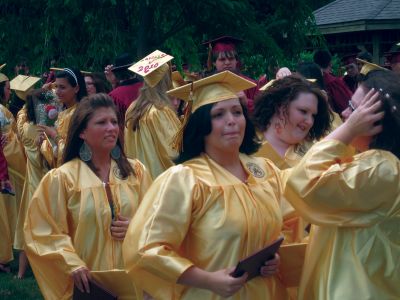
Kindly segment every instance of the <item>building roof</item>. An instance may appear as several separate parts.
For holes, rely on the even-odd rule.
[[[317,25],[323,33],[334,33],[354,31],[377,30],[400,28],[400,0],[337,0],[315,11],[314,14]]]

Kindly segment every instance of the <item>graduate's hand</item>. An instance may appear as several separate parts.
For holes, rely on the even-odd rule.
[[[286,67],[282,67],[284,68],[280,68],[277,72],[276,75],[276,79],[281,79],[292,74],[290,70]]]
[[[118,215],[116,220],[113,220],[111,224],[111,234],[114,239],[123,241],[124,239],[129,226],[130,220],[129,218],[124,217],[120,215]]]
[[[104,70],[104,73],[107,80],[111,84],[113,88],[115,88],[118,82],[118,81],[115,75],[112,71],[113,65],[107,65]]]
[[[90,293],[89,283],[89,279],[91,279],[91,277],[90,270],[86,267],[82,267],[72,272],[71,276],[73,277],[74,285],[82,292]]]
[[[210,272],[209,279],[209,284],[208,289],[219,295],[223,297],[229,297],[233,295],[241,289],[246,282],[248,276],[246,272],[242,277],[235,278],[230,275],[234,270],[234,266],[233,268],[224,269],[214,272]]]
[[[279,264],[280,266],[280,258],[279,254],[276,253],[274,258],[265,262],[265,266],[261,267],[260,272],[261,276],[266,277],[274,275],[278,272]]]
[[[376,123],[384,117],[384,112],[381,111],[382,102],[378,99],[380,94],[372,88],[364,97],[360,104],[351,114],[345,123],[345,127],[354,138],[360,136],[372,136],[378,134],[382,129],[382,125]]]
[[[37,125],[38,129],[38,131],[40,134],[44,133],[50,138],[55,139],[56,135],[57,137],[57,132],[55,128],[43,125]]]

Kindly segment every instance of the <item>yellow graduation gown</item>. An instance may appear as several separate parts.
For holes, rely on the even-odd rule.
[[[280,156],[268,141],[264,140],[261,147],[254,156],[264,157],[272,161],[279,169],[284,170],[295,166],[305,154],[312,144],[311,142],[307,142],[289,147],[284,157]],[[307,223],[296,211],[284,197],[281,202],[281,207],[283,218],[283,225],[282,232],[285,237],[284,244],[298,243],[304,241],[304,238],[308,235],[305,229]]]
[[[37,126],[31,122],[28,121],[26,117],[26,110],[24,107],[20,112],[18,120],[18,125],[21,141],[24,147],[27,159],[26,172],[21,201],[19,208],[16,230],[14,244],[14,248],[22,250],[24,249],[24,237],[23,230],[26,213],[31,199],[42,177],[47,173],[48,169],[45,165],[44,159],[39,150],[36,141],[38,135]]]
[[[299,292],[299,300],[317,299],[332,300],[343,299],[372,299],[389,300],[400,299],[400,236],[399,232],[400,218],[400,160],[389,152],[378,150],[370,150],[353,156],[355,150],[333,139],[316,143],[308,152],[304,158],[293,170],[287,185],[287,198],[296,209],[307,219],[317,225],[311,231]]]
[[[149,171],[153,179],[170,167],[174,165],[172,160],[179,154],[171,148],[171,144],[172,140],[179,128],[180,122],[174,111],[168,107],[157,108],[153,105],[139,121],[139,128],[135,131],[132,130],[132,123],[128,118],[124,134],[125,152],[128,158],[137,159],[143,163]],[[136,101],[129,106],[126,116],[135,108]]]
[[[47,299],[70,299],[72,295],[73,282],[70,273],[83,266],[87,266],[91,271],[101,271],[124,268],[122,257],[122,242],[113,239],[110,232],[111,221],[111,210],[107,199],[105,186],[86,164],[79,159],[75,159],[57,168],[52,170],[45,175],[33,196],[27,214],[24,228],[26,245],[26,252],[43,296]],[[136,160],[131,160],[131,164],[136,174],[122,180],[116,163],[112,161],[109,178],[110,187],[116,208],[116,212],[123,216],[132,218],[136,210],[151,182],[150,177],[142,164]]]
[[[1,133],[7,137],[7,144],[2,148],[8,164],[8,170],[11,183],[12,182],[16,195],[14,196],[0,194],[0,234],[1,238],[0,247],[0,263],[5,263],[13,260],[12,245],[14,240],[15,228],[17,220],[17,213],[20,202],[25,174],[26,158],[18,136],[17,125],[11,112],[4,106],[0,104]]]
[[[73,114],[78,104],[76,104],[59,113],[57,120],[55,123],[55,127],[59,136],[58,142],[55,149],[52,145],[46,138],[43,142],[41,146],[41,150],[42,154],[45,158],[49,165],[49,166],[53,168],[58,167],[62,164],[64,149],[70,122]]]
[[[158,177],[147,193],[129,228],[123,246],[123,251],[126,270],[136,285],[156,299],[223,299],[210,291],[176,284],[177,280],[183,272],[193,265],[207,271],[214,271],[235,266],[239,261],[274,241],[280,235],[282,220],[279,208],[279,199],[282,191],[280,179],[277,174],[278,170],[269,162],[261,158],[254,158],[244,155],[239,156],[249,175],[247,183],[242,182],[203,153],[201,156],[171,168]],[[229,299],[260,299],[273,300],[287,299],[286,290],[276,276],[264,278],[258,277],[253,279]]]

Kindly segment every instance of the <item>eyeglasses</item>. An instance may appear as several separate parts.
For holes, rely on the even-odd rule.
[[[355,108],[351,100],[348,101],[348,106],[351,110],[353,113],[355,110]]]

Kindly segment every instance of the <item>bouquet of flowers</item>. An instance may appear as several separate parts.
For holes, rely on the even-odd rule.
[[[36,123],[42,125],[53,127],[57,119],[60,108],[60,105],[58,104],[54,95],[52,92],[44,92],[40,98],[36,99],[35,108]]]

